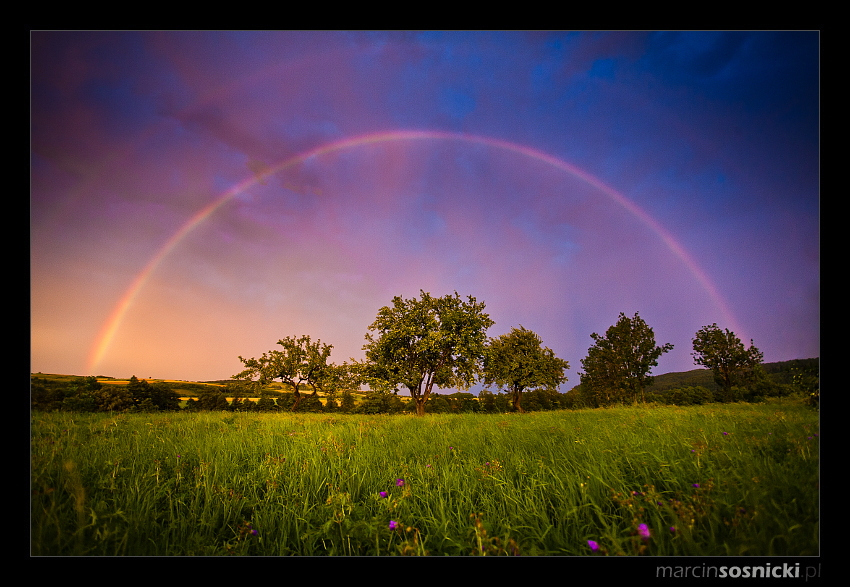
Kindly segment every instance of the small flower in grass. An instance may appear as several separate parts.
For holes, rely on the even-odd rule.
[[[397,479],[396,480],[396,486],[404,486],[405,483],[404,480],[405,479],[399,478]]]
[[[671,533],[675,533],[676,531],[676,530],[675,526],[671,526],[669,529]]]
[[[645,524],[640,524],[638,527],[638,532],[644,541],[648,540],[650,537],[650,531],[647,525]]]
[[[592,540],[588,540],[587,542],[589,547],[590,547],[591,551],[595,552],[598,551],[599,547],[598,543]]]
[[[398,523],[396,521],[392,520],[391,520],[389,524],[389,528],[390,530],[394,530],[398,527]]]
[[[726,432],[721,433],[725,436],[726,436],[730,433]]]
[[[691,485],[695,488],[700,488],[700,484],[699,483],[695,483]]]
[[[381,491],[379,494],[381,498],[386,498],[388,497],[388,493],[385,491]]]

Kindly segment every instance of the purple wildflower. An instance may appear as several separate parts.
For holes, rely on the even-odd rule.
[[[382,497],[380,498],[387,498],[388,496],[387,492],[383,491],[382,491],[378,494]]]
[[[389,529],[391,530],[395,530],[398,526],[397,522],[392,520],[391,520],[389,524]]]
[[[699,483],[695,483],[691,485],[696,488],[700,488],[700,484]]]
[[[676,530],[675,526],[672,526],[669,528],[671,533],[675,533],[676,531]]]
[[[648,540],[650,537],[650,530],[649,530],[647,525],[645,524],[640,524],[638,527],[638,532],[640,536],[641,536],[643,540]]]
[[[596,542],[592,540],[587,540],[588,544],[592,552],[593,551],[597,551],[599,547],[597,542]]]
[[[729,434],[728,432],[723,432],[722,434],[725,436]]]
[[[405,483],[403,479],[402,478],[398,478],[397,480],[396,478],[396,486],[403,486]]]

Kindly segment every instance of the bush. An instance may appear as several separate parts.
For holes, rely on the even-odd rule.
[[[668,403],[679,406],[694,405],[700,405],[710,403],[714,400],[714,395],[712,391],[705,387],[701,386],[686,386],[672,390]]]

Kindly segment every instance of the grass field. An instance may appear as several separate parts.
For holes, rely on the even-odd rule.
[[[389,416],[238,413],[106,414],[32,413],[31,550],[32,555],[380,555],[399,554],[462,555],[819,555],[819,413],[787,400],[781,404],[715,404],[691,407],[639,407],[494,415]]]

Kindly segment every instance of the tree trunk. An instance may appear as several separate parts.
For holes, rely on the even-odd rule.
[[[293,384],[294,394],[293,393],[295,401],[291,409],[292,413],[296,411],[300,403],[303,398],[298,390],[298,385]]]
[[[513,408],[517,411],[521,413],[525,412],[521,405],[521,399],[522,389],[513,389]]]

